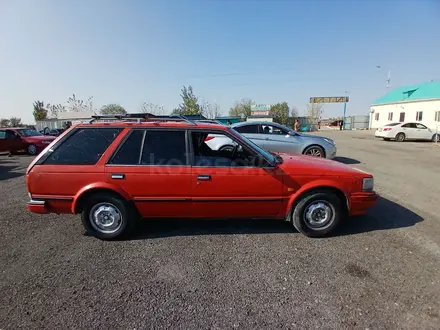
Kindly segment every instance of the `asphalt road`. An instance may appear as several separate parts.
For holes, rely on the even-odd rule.
[[[49,215],[41,216],[30,214],[24,209],[27,198],[24,179],[24,171],[31,158],[24,156],[0,157],[0,220],[2,237],[0,241],[0,329],[297,329],[440,329],[440,216],[438,212],[440,191],[440,148],[429,143],[400,143],[375,140],[369,132],[324,132],[336,140],[341,161],[375,174],[377,190],[385,197],[365,216],[353,218],[334,237],[323,239],[309,239],[297,233],[286,223],[270,221],[209,222],[197,221],[146,222],[131,240],[116,242],[104,242],[85,235],[78,217]]]

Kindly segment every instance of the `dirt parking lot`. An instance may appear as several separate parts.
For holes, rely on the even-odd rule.
[[[197,221],[157,221],[144,223],[130,241],[104,242],[85,235],[78,217],[49,215],[40,217],[26,212],[27,193],[25,188],[24,171],[31,159],[26,156],[0,157],[0,221],[2,232],[0,261],[2,270],[0,286],[0,329],[254,329],[438,329],[440,324],[440,198],[440,147],[431,143],[389,142],[374,139],[371,132],[359,131],[347,132],[332,131],[321,133],[336,139],[340,161],[375,174],[377,190],[383,197],[367,216],[351,218],[334,237],[323,239],[309,239],[295,232],[287,223],[270,221],[209,222]]]

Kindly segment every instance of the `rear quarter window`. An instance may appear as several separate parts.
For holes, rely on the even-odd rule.
[[[52,152],[47,156],[43,163],[43,164],[58,165],[95,165],[110,145],[123,129],[121,128],[79,128],[70,136],[64,141]]]

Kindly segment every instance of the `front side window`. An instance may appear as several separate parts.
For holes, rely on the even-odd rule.
[[[419,129],[426,129],[428,128],[424,125],[417,123],[416,124],[416,128]]]
[[[47,157],[42,164],[71,165],[94,165],[98,162],[102,155],[122,130],[121,128],[79,128],[53,151],[49,150]]]
[[[18,134],[24,137],[40,136],[44,135],[39,132],[35,130],[29,129],[21,129],[17,130],[17,132]]]
[[[232,138],[223,133],[215,133],[215,138],[213,139],[206,139],[208,135],[212,136],[212,133],[193,131],[191,134],[191,141],[194,158],[193,162],[194,166],[211,167],[248,167],[261,166],[264,164],[258,164],[259,157],[257,157],[257,153],[233,139],[233,144],[224,146],[220,144],[215,143],[215,139],[219,139],[221,142]]]
[[[287,135],[288,133],[288,132],[278,127],[270,125],[262,125],[262,130],[264,134],[282,135]]]
[[[186,144],[185,131],[147,130],[133,130],[109,162],[110,164],[119,165],[156,165],[160,166],[187,165],[186,154]]]
[[[422,111],[418,111],[416,114],[416,121],[422,121],[423,116],[423,112]]]

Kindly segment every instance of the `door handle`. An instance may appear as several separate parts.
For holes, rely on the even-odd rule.
[[[111,174],[111,178],[114,179],[125,179],[125,174],[115,173],[113,174]]]
[[[198,175],[197,178],[198,180],[203,181],[207,181],[211,180],[211,175],[207,174],[208,175]]]

